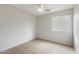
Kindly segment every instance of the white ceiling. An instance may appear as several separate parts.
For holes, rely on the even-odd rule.
[[[51,12],[43,12],[41,13],[37,11],[37,6],[38,8],[39,4],[16,4],[11,6],[14,6],[28,12],[33,14],[37,16],[49,13],[55,12],[67,9],[73,8],[75,6],[72,4],[44,4],[44,7],[51,10],[49,11]]]

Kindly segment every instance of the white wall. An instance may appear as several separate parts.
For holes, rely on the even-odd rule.
[[[59,11],[61,12],[56,12],[49,14],[41,16],[38,17],[38,30],[37,37],[39,38],[48,40],[56,42],[65,44],[70,45],[72,45],[72,32],[73,31],[69,32],[55,31],[52,32],[52,16],[65,15],[65,14],[72,15],[72,9],[68,9],[70,10]]]
[[[26,12],[13,7],[8,5],[0,5],[0,51],[6,50],[7,49],[18,45],[31,40],[35,38],[36,38],[36,17]]]
[[[74,44],[76,52],[79,53],[79,5],[76,5],[74,8]]]

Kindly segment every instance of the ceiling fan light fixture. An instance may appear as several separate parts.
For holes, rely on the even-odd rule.
[[[49,12],[51,10],[46,8],[45,8],[43,4],[42,4],[38,7],[37,11],[41,13],[44,12]]]
[[[39,8],[36,10],[39,12],[43,12],[43,9]]]
[[[44,6],[41,4],[40,4],[37,10],[39,12],[43,12]]]

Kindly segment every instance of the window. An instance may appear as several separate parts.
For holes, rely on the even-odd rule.
[[[71,29],[72,26],[71,21],[71,15],[64,15],[60,16],[56,16],[52,17],[52,31],[71,31],[72,27]]]

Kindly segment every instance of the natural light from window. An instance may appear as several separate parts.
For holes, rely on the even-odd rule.
[[[63,15],[59,16],[53,16],[52,19],[52,31],[71,31],[72,29],[72,22],[71,15]]]

